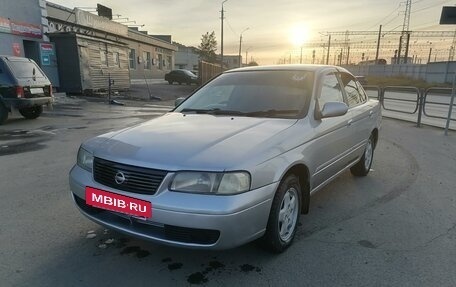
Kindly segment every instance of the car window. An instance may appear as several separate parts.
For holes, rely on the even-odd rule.
[[[229,111],[235,111],[243,113],[253,113],[261,111],[274,111],[278,113],[270,117],[276,117],[295,118],[303,111],[307,112],[308,106],[313,87],[313,72],[305,71],[251,71],[247,72],[235,72],[223,74],[212,81],[200,89],[175,110],[178,112],[187,109],[198,109],[202,110],[217,109]],[[287,111],[281,114],[277,111]]]
[[[358,91],[360,92],[361,100],[363,103],[367,101],[368,97],[367,98],[367,94],[359,81],[357,81]]]
[[[348,106],[351,107],[355,106],[363,102],[363,100],[359,91],[358,88],[357,80],[351,75],[347,73],[340,73],[342,82],[346,93]]]
[[[37,65],[32,62],[28,61],[10,61],[9,60],[8,65],[10,68],[13,75],[17,78],[31,78],[35,76],[37,78],[46,78]]]
[[[323,76],[321,93],[318,99],[320,110],[322,109],[325,103],[330,102],[344,102],[343,96],[338,79],[334,73],[333,73]]]

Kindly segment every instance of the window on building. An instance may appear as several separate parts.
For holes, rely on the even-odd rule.
[[[105,43],[101,43],[100,46],[100,57],[101,65],[102,67],[106,67],[108,64],[108,57],[107,44]]]
[[[113,60],[113,66],[116,67],[120,67],[120,57],[119,52],[113,52],[112,56]]]
[[[167,60],[168,64],[167,65],[170,70],[172,67],[172,57],[171,56],[167,56]]]
[[[144,69],[151,69],[151,53],[149,52],[143,52],[143,57]]]
[[[158,54],[158,66],[160,67],[158,67],[161,71],[163,68],[163,56],[162,54]]]
[[[136,69],[136,53],[135,49],[130,49],[129,56],[129,65],[130,69]]]

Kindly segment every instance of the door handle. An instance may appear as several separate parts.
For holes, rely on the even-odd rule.
[[[372,117],[373,113],[373,111],[371,109],[369,112],[369,117]]]
[[[353,119],[350,119],[349,121],[348,119],[347,126],[351,126],[352,122],[353,124]]]

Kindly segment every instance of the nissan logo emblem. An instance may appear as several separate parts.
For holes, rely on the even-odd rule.
[[[123,172],[119,171],[120,172],[117,172],[114,178],[116,183],[120,185],[121,184],[125,182],[126,178]]]

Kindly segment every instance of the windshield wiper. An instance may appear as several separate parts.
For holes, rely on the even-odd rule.
[[[210,109],[198,109],[186,108],[180,111],[181,112],[183,113],[188,112],[193,112],[198,114],[202,114],[221,115],[236,115],[243,116],[248,114],[243,112],[231,110],[222,110],[218,108]]]
[[[269,110],[257,111],[245,113],[245,115],[250,116],[268,116],[287,115],[291,114],[295,115],[299,113],[301,111],[297,110],[281,110],[271,109]]]

